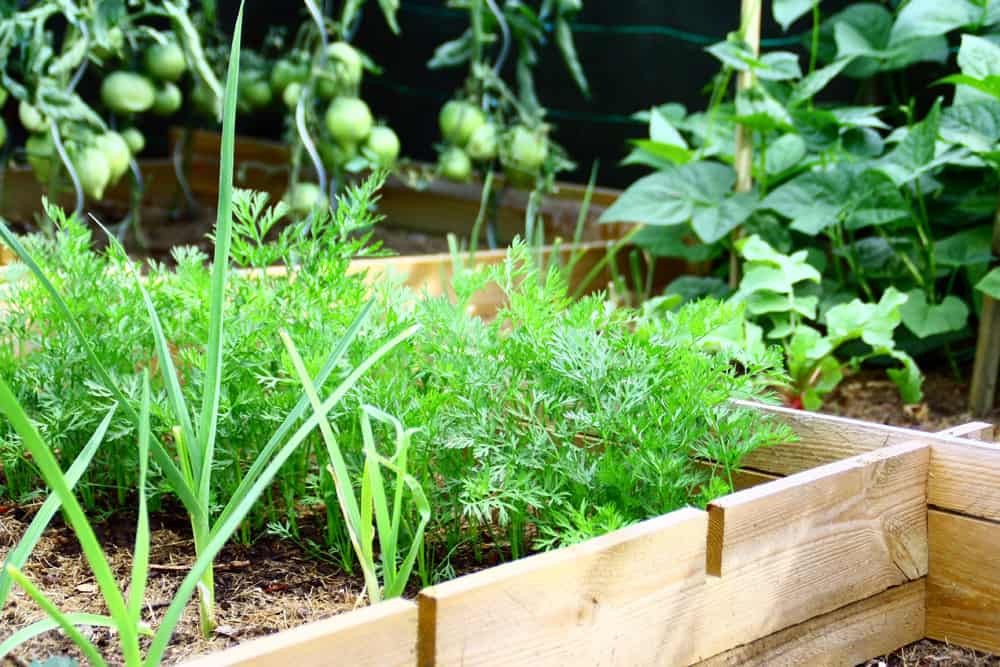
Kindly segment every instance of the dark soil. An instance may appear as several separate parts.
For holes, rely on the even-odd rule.
[[[957,380],[948,372],[940,370],[931,370],[926,373],[924,385],[924,401],[915,405],[904,405],[894,385],[881,371],[867,369],[846,379],[826,402],[822,410],[827,413],[874,422],[930,431],[940,430],[972,421],[988,421],[1000,424],[1000,409],[996,408],[991,414],[980,420],[975,419],[967,409],[969,387],[965,380]],[[963,369],[963,375],[968,378],[971,374],[971,369]]]
[[[248,547],[230,545],[217,559],[215,572],[218,626],[215,636],[206,640],[199,633],[196,606],[191,603],[176,631],[164,663],[175,664],[194,655],[218,651],[251,638],[276,632],[340,613],[365,604],[361,575],[349,576],[335,566],[306,554],[294,544],[270,539]],[[25,568],[26,574],[63,610],[105,614],[103,601],[73,533],[64,527],[49,530],[39,543]],[[173,519],[159,520],[152,533],[151,565],[144,618],[154,629],[193,561],[193,547],[189,534]],[[118,582],[128,583],[131,573],[134,520],[114,520],[98,527],[99,535]],[[27,644],[5,660],[3,667],[27,665],[57,654],[81,658],[77,650],[59,631],[52,631]],[[0,638],[44,616],[35,603],[15,586],[0,616]],[[27,528],[28,516],[18,517],[14,511],[0,516],[0,560]],[[90,629],[89,638],[107,655],[117,655],[117,639],[105,628]]]

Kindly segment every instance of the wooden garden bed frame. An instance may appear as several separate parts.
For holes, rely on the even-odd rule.
[[[746,404],[789,424],[801,441],[753,452],[736,484],[745,488],[711,503],[706,511],[687,508],[569,547],[509,563],[422,590],[415,601],[393,600],[257,640],[189,662],[190,667],[370,665],[697,665],[854,665],[926,637],[986,651],[1000,652],[1000,447],[973,439],[992,440],[992,426],[980,422],[935,434],[774,407]]]

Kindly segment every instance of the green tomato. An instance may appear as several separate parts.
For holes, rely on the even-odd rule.
[[[582,0],[557,0],[557,5],[559,13],[574,13],[579,12],[582,8]]]
[[[456,146],[464,147],[472,136],[487,120],[482,111],[468,102],[453,100],[445,104],[439,115],[439,123],[442,135],[448,142]]]
[[[97,137],[94,144],[103,154],[108,164],[110,183],[116,183],[128,170],[131,157],[131,150],[125,139],[116,132],[110,131]]]
[[[288,59],[282,59],[277,61],[272,69],[270,76],[270,84],[274,95],[278,96],[282,95],[289,85],[293,83],[304,83],[308,77],[308,71],[306,66],[295,63]]]
[[[337,81],[331,76],[322,74],[317,77],[315,90],[318,97],[322,100],[327,101],[337,96],[341,88]]]
[[[284,200],[288,206],[291,213],[296,216],[301,217],[307,215],[316,208],[324,203],[324,194],[317,184],[308,182],[300,182],[290,192],[286,193]]]
[[[450,180],[461,182],[468,181],[471,175],[472,166],[469,158],[464,151],[456,147],[450,147],[440,155],[438,168],[440,174]]]
[[[111,179],[111,169],[103,151],[94,146],[84,148],[71,160],[85,194],[94,199],[101,199]]]
[[[157,43],[148,48],[145,53],[145,65],[148,72],[154,77],[162,81],[171,82],[177,82],[188,68],[183,49],[175,42],[171,40],[164,44]]]
[[[192,89],[190,96],[193,107],[202,114],[208,116],[215,116],[217,112],[216,109],[216,96],[207,85],[200,81]]]
[[[183,101],[183,95],[177,85],[169,82],[164,82],[156,92],[154,103],[151,109],[152,113],[162,116],[169,116],[174,114],[181,108]]]
[[[2,107],[6,102],[8,98],[8,91],[0,85],[0,107]]]
[[[132,72],[118,71],[107,76],[101,84],[101,98],[106,107],[117,113],[141,113],[150,109],[155,102],[156,94],[154,86],[146,77]]]
[[[393,165],[398,157],[400,150],[400,142],[397,135],[391,128],[384,126],[379,126],[372,129],[369,135],[366,143],[366,147],[374,156],[377,163],[383,166],[389,167]]]
[[[273,98],[270,83],[257,73],[248,73],[246,77],[241,77],[239,88],[241,101],[250,109],[258,109],[266,107],[270,104]]]
[[[21,123],[30,133],[40,133],[45,132],[48,128],[48,122],[37,108],[24,101],[21,101],[18,108],[18,115]]]
[[[484,162],[490,161],[496,157],[498,146],[498,134],[496,126],[492,123],[486,123],[478,128],[471,136],[466,147],[466,151],[473,160]]]
[[[297,82],[291,82],[284,90],[282,94],[282,99],[287,108],[291,110],[295,109],[301,96],[303,88],[302,84]]]
[[[343,144],[357,144],[364,140],[370,133],[373,125],[373,119],[370,111],[366,103],[358,98],[341,97],[333,100],[328,108],[325,117],[326,126],[330,134],[334,139]]]
[[[350,89],[355,89],[360,85],[363,74],[363,62],[360,54],[356,49],[346,42],[337,42],[327,47],[327,56],[333,68],[337,82]]]
[[[0,118],[0,149],[6,144],[7,138],[7,129],[4,121]]]
[[[544,133],[533,131],[524,126],[518,125],[512,130],[509,141],[509,149],[510,165],[518,170],[534,174],[543,165],[548,155],[548,144]]]
[[[145,139],[143,134],[136,128],[130,127],[123,130],[121,134],[127,145],[131,154],[135,155],[141,152],[145,146]]]
[[[318,149],[322,160],[325,165],[330,166],[343,167],[357,156],[358,148],[356,144],[351,143],[343,144],[335,142],[323,142],[318,145]]]
[[[30,135],[25,144],[27,160],[37,179],[42,183],[47,183],[50,177],[55,153],[55,147],[50,133]]]
[[[92,52],[102,61],[110,59],[115,55],[121,52],[124,45],[124,34],[120,27],[114,26],[107,31],[107,46],[95,45]]]

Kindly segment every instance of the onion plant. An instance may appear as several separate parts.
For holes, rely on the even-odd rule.
[[[417,479],[407,472],[407,457],[413,431],[404,428],[400,421],[378,409],[367,405],[361,407],[361,425],[365,459],[361,483],[361,503],[355,498],[352,478],[332,427],[322,411],[322,405],[302,360],[290,337],[283,332],[282,338],[313,409],[320,418],[319,426],[330,458],[329,472],[334,481],[338,501],[352,545],[358,557],[365,581],[369,599],[374,603],[401,595],[411,575],[416,558],[422,547],[424,530],[431,517],[430,505]],[[419,517],[408,551],[401,564],[396,563],[403,510],[403,497],[407,487]],[[396,448],[391,458],[384,457],[377,451],[371,424],[372,418],[391,425],[395,433]],[[382,466],[396,474],[391,515],[381,470]],[[384,586],[380,585],[375,561],[374,544],[377,529]]]
[[[224,339],[226,289],[232,228],[234,130],[242,19],[242,6],[237,18],[225,91],[218,209],[211,283],[209,331],[204,362],[205,377],[200,409],[196,419],[181,390],[181,384],[157,310],[137,273],[134,280],[146,305],[174,427],[174,451],[150,433],[148,389],[144,389],[142,403],[137,411],[100,360],[63,298],[36,261],[6,226],[0,223],[0,234],[47,290],[88,356],[93,372],[138,429],[140,474],[138,536],[132,590],[127,601],[121,596],[83,510],[71,491],[108,427],[104,422],[76,464],[65,475],[6,384],[0,385],[0,408],[10,419],[53,494],[21,545],[10,555],[9,566],[0,580],[0,594],[9,589],[8,576],[21,585],[53,619],[18,633],[15,645],[57,624],[65,630],[94,664],[104,664],[73,626],[92,622],[114,626],[118,630],[125,665],[157,664],[188,600],[197,590],[202,633],[208,636],[215,627],[212,561],[270,483],[281,466],[371,366],[417,329],[413,326],[389,340],[358,364],[323,403],[313,405],[314,414],[303,422],[310,399],[303,395],[256,457],[219,514],[213,517],[212,477],[220,416]],[[144,581],[148,562],[148,526],[146,515],[145,482],[148,450],[190,518],[197,558],[163,618],[143,663],[140,657],[139,636],[149,632],[140,625],[141,591],[137,592],[135,582]],[[53,514],[60,505],[77,533],[111,615],[103,619],[61,614],[17,569]],[[316,394],[339,363],[370,313],[371,303],[363,309],[331,353],[310,389]]]

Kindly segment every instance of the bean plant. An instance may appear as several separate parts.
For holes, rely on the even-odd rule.
[[[988,33],[1000,20],[989,3],[912,0],[894,10],[883,4],[859,2],[823,18],[820,2],[772,2],[775,19],[785,28],[804,15],[812,15],[805,59],[790,51],[772,51],[756,56],[737,32],[707,49],[722,68],[711,84],[711,98],[706,111],[690,113],[678,104],[667,104],[642,113],[649,125],[649,139],[637,139],[625,163],[653,168],[655,172],[636,181],[604,216],[603,221],[638,221],[646,225],[633,237],[649,254],[712,263],[729,253],[740,254],[740,237],[755,235],[786,257],[802,254],[820,279],[807,292],[816,299],[816,321],[825,324],[830,309],[858,298],[872,308],[886,299],[897,303],[902,326],[884,325],[894,329],[895,349],[919,355],[941,348],[954,365],[951,343],[969,335],[968,319],[980,303],[973,287],[982,280],[990,262],[990,225],[996,205],[998,182],[992,159],[1000,136],[993,132],[995,99],[983,90],[995,46],[976,33]],[[735,192],[734,139],[738,125],[747,129],[753,145],[752,191]],[[952,52],[962,74],[945,78],[930,88],[931,99],[907,89],[914,65],[921,63],[944,74],[953,69]],[[717,281],[685,281],[684,290],[696,286],[724,296],[728,265],[718,261]],[[747,313],[775,339],[784,339],[788,329],[775,326],[769,310]],[[855,81],[855,102],[831,103],[834,82],[841,89]],[[735,74],[749,75],[753,84],[731,95],[731,83]],[[905,390],[905,400],[919,399],[919,392]],[[847,346],[839,356],[854,356]],[[737,288],[740,274],[729,277]]]

